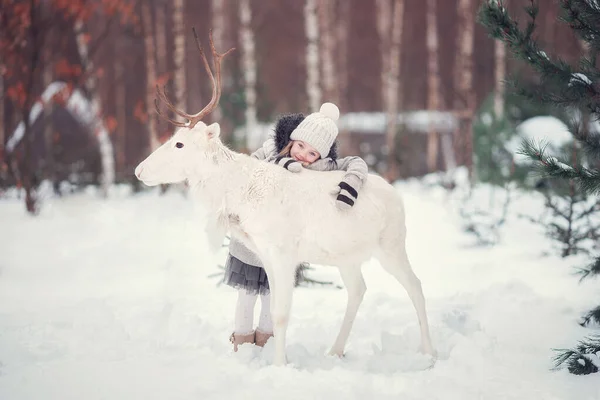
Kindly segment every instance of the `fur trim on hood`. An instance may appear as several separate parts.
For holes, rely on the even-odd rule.
[[[286,114],[281,116],[277,121],[275,128],[275,141],[277,152],[281,152],[290,141],[290,136],[294,129],[304,120],[305,116],[300,113],[295,114]],[[331,147],[329,153],[325,158],[337,159],[338,155],[337,150],[337,140]]]

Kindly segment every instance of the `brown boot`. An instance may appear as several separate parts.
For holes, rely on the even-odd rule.
[[[273,333],[267,333],[256,330],[255,333],[255,345],[260,347],[264,347],[264,346],[270,338],[274,336]]]
[[[229,338],[230,342],[234,345],[234,352],[238,352],[238,345],[240,345],[246,343],[255,343],[255,333],[253,332],[246,334],[236,334],[234,331]]]

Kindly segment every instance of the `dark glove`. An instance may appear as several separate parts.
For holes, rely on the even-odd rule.
[[[302,167],[301,163],[297,161],[290,157],[278,157],[269,162],[281,166],[289,171],[296,173],[301,171],[303,167]]]
[[[361,187],[362,183],[356,175],[352,174],[347,174],[342,181],[338,184],[338,188],[334,192],[336,195],[336,206],[339,210],[343,211],[348,210],[354,205],[358,195],[357,189]]]

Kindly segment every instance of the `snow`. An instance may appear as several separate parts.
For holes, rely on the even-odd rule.
[[[569,85],[570,86],[574,84],[592,85],[592,82],[585,74],[581,73],[573,73]]]
[[[460,188],[451,193],[434,185],[431,179],[396,183],[406,200],[409,255],[426,295],[433,340],[440,356],[434,367],[426,370],[428,359],[417,352],[419,333],[416,316],[404,290],[372,260],[363,267],[368,288],[343,360],[324,355],[335,339],[345,308],[345,291],[327,287],[297,288],[287,342],[288,367],[271,367],[272,342],[262,349],[244,345],[234,354],[228,339],[232,329],[235,291],[210,277],[224,260],[224,250],[211,254],[202,227],[202,218],[189,197],[174,189],[161,196],[156,189],[134,195],[125,187],[111,187],[111,197],[102,200],[94,189],[60,198],[46,197],[40,216],[31,218],[24,211],[23,201],[10,192],[0,199],[0,244],[0,399],[21,400],[36,399],[311,399],[338,398],[353,399],[600,399],[600,381],[595,375],[580,377],[551,369],[552,348],[570,347],[590,331],[576,324],[581,314],[597,304],[597,281],[579,283],[573,268],[587,264],[582,258],[559,259],[555,247],[534,224],[516,217],[517,212],[532,215],[541,212],[541,199],[522,193],[516,195],[499,243],[493,247],[474,247],[474,239],[460,229],[459,209]],[[336,269],[323,266],[310,276],[342,283]],[[481,209],[489,205],[489,196],[476,197]]]
[[[262,146],[262,145],[275,130],[275,122],[267,123],[259,123],[261,122],[255,124],[238,126],[234,131],[234,137],[238,143],[245,143],[249,150],[254,151]]]
[[[517,134],[506,144],[506,148],[509,152],[513,153],[516,163],[525,163],[529,162],[529,158],[516,152],[521,148],[523,140],[532,141],[536,144],[548,145],[547,150],[550,154],[556,153],[563,146],[573,141],[573,137],[566,124],[556,117],[550,116],[536,116],[526,120],[517,126]]]
[[[397,114],[397,123],[403,124],[410,130],[415,132],[428,133],[431,125],[437,132],[446,133],[453,132],[457,126],[457,120],[455,115],[451,112],[420,110]],[[341,130],[347,130],[355,132],[377,134],[385,134],[386,114],[382,112],[353,112],[351,113],[343,113],[338,122],[338,125]]]

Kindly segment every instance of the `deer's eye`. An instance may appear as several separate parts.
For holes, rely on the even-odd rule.
[[[184,146],[184,144],[180,142],[177,142],[176,145],[177,148],[183,148]]]

